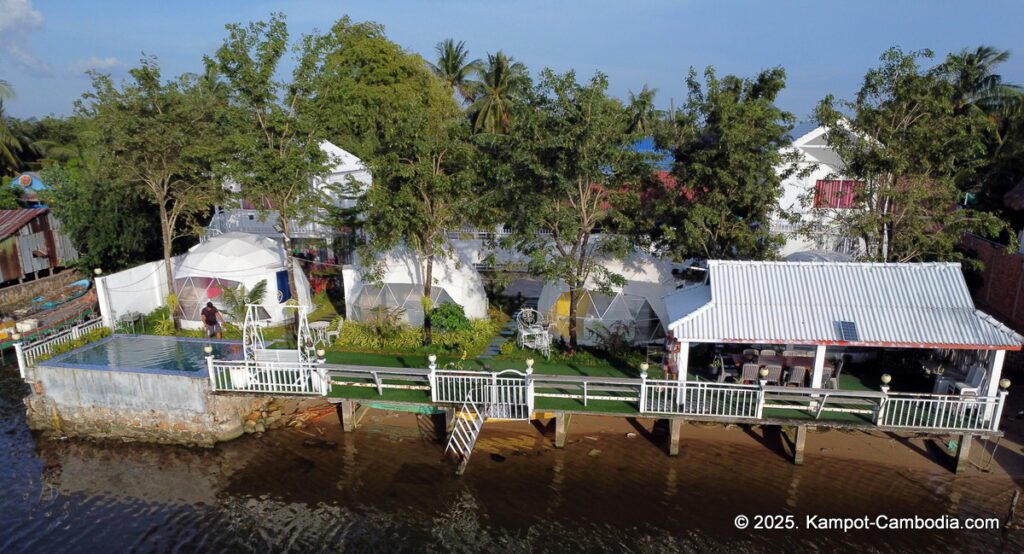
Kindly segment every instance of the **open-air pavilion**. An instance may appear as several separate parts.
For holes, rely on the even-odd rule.
[[[997,405],[1005,352],[1020,349],[1023,337],[975,307],[958,263],[893,264],[818,262],[710,261],[705,285],[684,289],[666,298],[669,328],[667,372],[680,380],[735,381],[736,386],[789,387],[791,396],[807,390],[830,391],[849,400],[860,390],[864,396],[912,394],[916,402],[961,402],[966,399],[984,404],[984,420],[991,418]],[[850,370],[870,368],[878,381],[852,378]],[[703,356],[691,356],[691,349],[704,344]],[[706,363],[694,364],[699,357]]]

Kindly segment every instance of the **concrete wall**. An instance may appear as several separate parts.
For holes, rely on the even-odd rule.
[[[169,290],[163,260],[143,264],[117,273],[100,277],[96,280],[100,309],[105,326],[113,328],[118,317],[129,312],[148,313],[163,305]]]
[[[262,398],[211,394],[206,373],[178,375],[43,366],[35,369],[32,395],[26,400],[29,424],[31,428],[59,435],[207,446],[240,436],[243,432],[244,418]]]

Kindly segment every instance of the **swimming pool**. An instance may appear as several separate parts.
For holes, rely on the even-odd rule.
[[[206,376],[205,345],[213,346],[213,356],[221,360],[242,359],[242,345],[240,341],[195,339],[161,336],[135,335],[113,335],[42,362],[45,366],[179,374],[188,373],[198,376]]]

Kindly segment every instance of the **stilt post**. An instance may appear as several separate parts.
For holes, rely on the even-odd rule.
[[[680,418],[673,418],[669,420],[670,437],[669,450],[669,456],[678,456],[681,431],[682,419]]]
[[[563,412],[555,413],[555,448],[564,448],[566,441],[566,437],[571,415]]]
[[[793,448],[794,448],[793,459],[793,463],[796,465],[803,465],[807,431],[807,425],[799,425],[796,427]]]

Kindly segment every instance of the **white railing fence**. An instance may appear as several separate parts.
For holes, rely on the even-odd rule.
[[[34,367],[39,357],[51,354],[56,346],[78,340],[90,332],[103,327],[101,318],[96,318],[78,324],[58,333],[31,343],[20,345],[26,367]]]
[[[214,391],[244,392],[271,394],[303,394],[326,395],[329,391],[329,381],[324,368],[319,367],[315,364],[258,360],[242,360],[232,361],[218,360],[208,357],[208,368],[211,386]]]
[[[532,387],[529,381],[529,373],[524,374],[513,370],[507,370],[517,376],[501,376],[507,372],[491,373],[451,370],[434,370],[429,375],[432,402],[460,404],[470,397],[478,399],[485,417],[504,419],[529,419],[533,409]]]
[[[761,417],[763,402],[763,389],[755,385],[728,384],[724,383],[644,379],[641,396],[640,413],[684,415],[757,419]]]
[[[997,431],[1006,395],[1002,392],[998,396],[986,397],[943,395],[919,395],[892,393],[885,398],[880,406],[877,422],[879,426],[899,428],[974,431]]]

